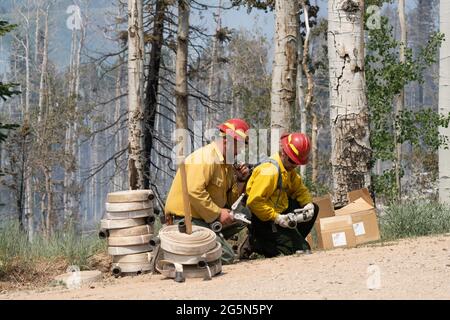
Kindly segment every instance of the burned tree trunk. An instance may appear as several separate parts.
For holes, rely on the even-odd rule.
[[[337,205],[344,205],[347,200],[346,193],[351,190],[371,186],[370,169],[371,151],[369,137],[369,119],[365,88],[364,61],[364,33],[363,22],[364,2],[360,0],[336,0],[329,1],[328,10],[329,19],[328,30],[328,46],[330,81],[330,113],[332,144],[331,162],[333,175],[334,199]]]
[[[188,48],[189,22],[189,16],[190,12],[188,0],[178,0],[178,25],[177,44],[176,67],[176,85],[175,89],[176,103],[176,125],[177,129],[188,129],[188,103],[187,80],[187,70]]]
[[[129,182],[129,186],[132,190],[144,188],[144,171],[146,166],[144,156],[144,142],[143,121],[144,117],[143,108],[143,71],[144,55],[143,22],[143,5],[142,0],[128,0],[128,14],[129,18],[128,27],[128,103],[129,113],[128,117],[129,139],[129,158],[128,162]]]
[[[157,0],[155,6],[155,19],[151,41],[151,48],[149,60],[149,66],[148,75],[146,83],[145,95],[144,118],[144,143],[145,153],[144,188],[148,190],[150,183],[151,151],[153,147],[153,141],[152,132],[155,127],[155,123],[158,100],[157,98],[158,93],[161,53],[162,49],[165,13],[167,3],[163,0]]]

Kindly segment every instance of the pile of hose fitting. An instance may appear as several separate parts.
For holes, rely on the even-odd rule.
[[[222,251],[221,245],[216,240],[216,234],[210,229],[198,226],[192,226],[192,234],[183,233],[179,225],[170,225],[163,228],[159,231],[160,247],[160,256],[156,262],[156,270],[168,278],[173,278],[178,282],[182,282],[187,278],[199,278],[210,279],[214,276],[221,273],[222,269],[221,259]]]
[[[107,197],[106,212],[101,222],[101,229],[98,237],[107,239],[108,243],[108,253],[113,257],[112,274],[117,277],[126,274],[138,274],[152,271],[152,253],[153,247],[150,243],[153,241],[154,225],[155,219],[152,200],[154,196],[151,190],[134,190],[109,193]]]

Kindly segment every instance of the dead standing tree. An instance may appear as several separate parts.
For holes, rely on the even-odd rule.
[[[129,20],[128,29],[128,100],[129,116],[128,120],[129,132],[129,158],[128,162],[129,184],[130,189],[144,189],[144,170],[145,166],[144,147],[144,143],[143,120],[144,116],[143,107],[143,87],[144,65],[144,43],[143,20],[143,5],[142,0],[128,0],[128,16]]]

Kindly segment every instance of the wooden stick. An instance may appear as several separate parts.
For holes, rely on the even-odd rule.
[[[190,205],[187,186],[187,178],[184,159],[179,165],[180,175],[181,173],[182,190],[183,202],[185,218],[186,232],[188,234],[192,234],[192,233],[191,210]]]

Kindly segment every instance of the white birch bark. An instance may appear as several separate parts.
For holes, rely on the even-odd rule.
[[[278,1],[275,2],[275,50],[272,78],[271,107],[272,148],[277,150],[278,139],[273,137],[278,135],[274,131],[279,130],[279,134],[290,130],[291,116],[295,106],[297,71],[297,45],[299,30],[299,5],[297,1]]]
[[[446,0],[440,0],[440,32],[444,33],[446,38],[440,49],[439,96],[439,113],[446,115],[450,112],[450,1]],[[439,150],[439,197],[440,201],[450,204],[450,149],[445,150],[442,146]],[[439,133],[448,137],[450,137],[450,128],[440,128]]]
[[[45,112],[44,107],[45,87],[46,83],[45,83],[47,75],[48,59],[48,35],[49,31],[48,20],[48,11],[49,9],[48,6],[45,14],[44,39],[43,38],[44,43],[42,55],[41,72],[40,78],[39,95],[38,109],[39,109],[38,119],[38,123],[41,124]]]
[[[370,167],[371,151],[369,137],[369,121],[365,87],[364,62],[364,43],[363,14],[364,2],[360,0],[333,0],[328,2],[328,44],[330,83],[330,114],[332,145],[331,159],[333,178],[334,199],[337,206],[346,204],[348,191],[370,186]]]
[[[122,150],[123,146],[122,135],[120,128],[121,126],[120,121],[120,117],[122,110],[122,97],[121,99],[122,91],[121,85],[122,83],[122,59],[119,59],[119,66],[117,72],[115,88],[115,96],[117,97],[115,103],[114,122],[116,123],[115,128],[115,150],[117,151]],[[113,191],[119,191],[123,188],[122,174],[120,171],[119,166],[117,166],[114,171],[114,181],[113,185],[114,189]]]
[[[128,14],[129,18],[128,31],[128,99],[129,117],[128,121],[129,131],[129,159],[128,163],[129,181],[129,185],[130,189],[142,189],[144,185],[144,171],[143,154],[144,150],[143,139],[143,71],[144,54],[143,35],[143,12],[142,0],[128,0]]]

